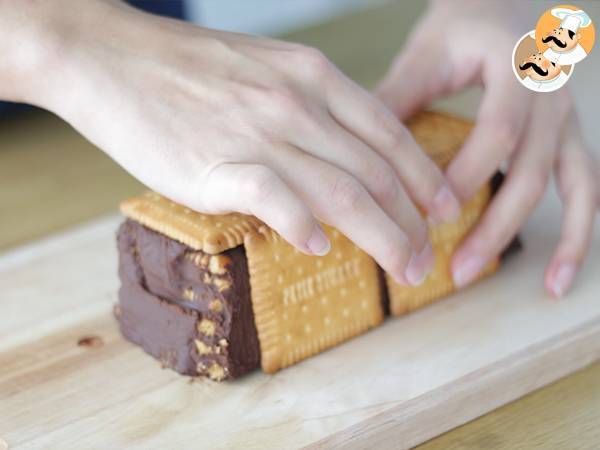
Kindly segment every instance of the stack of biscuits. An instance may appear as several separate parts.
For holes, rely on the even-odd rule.
[[[493,194],[494,187],[491,183],[482,188],[470,202],[464,205],[459,221],[430,228],[430,238],[436,257],[436,265],[424,283],[416,287],[401,286],[383,273],[373,260],[334,228],[322,225],[332,244],[330,253],[322,257],[308,256],[297,251],[270,228],[254,217],[237,214],[213,216],[198,213],[151,192],[124,201],[120,207],[127,218],[118,231],[120,291],[115,311],[123,336],[142,347],[166,366],[186,375],[205,376],[217,381],[235,378],[261,367],[265,372],[272,373],[341,343],[380,325],[388,312],[395,316],[406,314],[454,291],[449,265],[452,253],[483,213]],[[455,155],[469,132],[472,124],[461,119],[438,113],[427,112],[417,115],[407,124],[419,144],[440,167],[444,168]],[[482,277],[495,271],[500,261],[494,260],[483,272]]]

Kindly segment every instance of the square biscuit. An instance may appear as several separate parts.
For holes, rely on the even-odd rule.
[[[247,236],[245,242],[249,268],[253,308],[261,352],[261,366],[265,372],[272,373],[341,343],[380,324],[384,318],[377,266],[373,260],[335,229],[324,225],[324,229],[332,244],[331,250],[326,256],[318,257],[306,255],[299,252],[268,227],[262,227]]]
[[[439,112],[426,111],[418,113],[407,120],[406,125],[417,143],[442,170],[445,170],[448,165],[457,154],[466,140],[472,128],[472,122],[458,117]]]
[[[434,267],[424,282],[418,286],[404,286],[398,284],[386,273],[386,282],[388,289],[391,313],[396,316],[402,315],[426,305],[456,290],[451,273],[451,257],[465,237],[479,221],[491,199],[492,193],[489,183],[477,193],[472,200],[462,207],[461,215],[455,223],[429,226],[429,238],[436,258]],[[466,140],[472,128],[472,122],[448,114],[436,112],[421,112],[410,118],[406,124],[416,141],[437,165],[444,171],[458,153]],[[499,265],[499,260],[495,259],[483,270],[479,279],[496,271]]]

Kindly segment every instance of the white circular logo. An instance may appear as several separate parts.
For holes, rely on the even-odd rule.
[[[574,64],[570,65],[562,65],[547,58],[545,54],[539,51],[536,43],[535,30],[532,30],[521,37],[513,49],[512,58],[513,71],[518,81],[527,88],[535,92],[552,92],[564,86],[571,76],[574,70]]]

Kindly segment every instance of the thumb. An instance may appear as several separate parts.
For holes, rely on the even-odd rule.
[[[450,75],[450,64],[449,57],[445,55],[441,45],[425,45],[413,41],[396,57],[386,75],[375,90],[376,94],[400,120],[404,120],[417,111],[425,107],[438,97],[445,93]]]

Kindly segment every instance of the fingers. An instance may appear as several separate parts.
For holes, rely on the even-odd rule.
[[[520,148],[514,159],[504,184],[492,201],[480,222],[470,234],[452,257],[452,271],[455,284],[460,287],[470,283],[477,277],[490,260],[497,256],[513,238],[544,194],[553,162],[561,128],[559,118],[548,106],[552,104],[551,98],[546,96],[546,100],[538,102],[532,115],[530,125]]]
[[[294,62],[298,65],[289,64],[284,70],[296,80],[296,87],[281,89],[271,102],[277,105],[270,109],[275,112],[271,122],[280,122],[278,133],[287,136],[294,135],[289,142],[321,157],[324,153],[315,151],[316,146],[323,149],[339,148],[340,142],[335,136],[341,133],[329,133],[327,142],[319,142],[317,146],[312,145],[307,149],[303,143],[315,131],[319,137],[326,127],[320,120],[327,119],[323,114],[331,115],[335,120],[336,126],[344,129],[367,147],[379,154],[395,171],[401,183],[414,201],[425,208],[431,217],[439,222],[452,221],[458,216],[460,206],[437,166],[423,153],[407,131],[381,102],[345,76],[318,50],[305,47],[299,47],[287,57]],[[312,126],[307,126],[312,121]]]
[[[342,126],[376,152],[393,168],[401,182],[413,200],[424,208],[436,222],[453,222],[460,213],[460,205],[446,181],[441,171],[419,147],[408,131],[381,102],[350,80],[343,78],[332,84],[328,91],[328,106],[332,115]]]
[[[590,157],[585,148],[575,122],[570,124],[555,169],[560,194],[564,205],[563,220],[560,240],[545,273],[545,287],[548,293],[556,298],[562,297],[573,283],[577,271],[583,262],[591,244],[594,223],[600,198],[599,191],[600,182],[594,173],[595,163]]]
[[[527,121],[532,103],[531,92],[522,88],[512,75],[504,73],[504,67],[497,73],[495,67],[490,67],[491,74],[486,81],[485,92],[474,128],[469,137],[457,156],[449,166],[446,172],[450,183],[456,193],[462,201],[468,201],[491,177],[501,164],[505,160],[513,153],[517,146]],[[543,128],[538,128],[538,132],[542,132]]]
[[[382,158],[362,141],[351,134],[342,127],[328,114],[323,114],[319,121],[318,126],[298,138],[294,143],[299,147],[307,150],[310,154],[339,168],[351,175],[366,188],[370,195],[386,213],[406,234],[413,247],[418,250],[422,249],[428,241],[428,229],[426,223],[404,189],[394,169]]]
[[[286,184],[283,180],[267,167],[255,164],[223,164],[214,168],[207,177],[203,198],[203,211],[215,214],[235,211],[256,216],[276,231],[286,240],[299,250],[308,254],[321,256],[327,254],[330,248],[329,240],[307,206]]]
[[[356,178],[336,167],[296,149],[295,151],[283,152],[280,158],[272,160],[271,164],[277,164],[276,170],[293,190],[308,204],[314,215],[322,221],[335,227],[358,246],[368,253],[399,283],[415,285],[422,282],[434,263],[434,256],[428,244],[420,252],[414,251],[406,234],[383,210],[371,196],[368,191]]]
[[[426,107],[438,98],[456,92],[479,82],[483,62],[489,51],[489,47],[473,40],[471,32],[466,36],[452,32],[452,43],[448,42],[447,34],[439,26],[437,20],[430,21],[426,17],[393,62],[385,77],[375,90],[377,95],[400,120],[405,120],[417,111]]]

